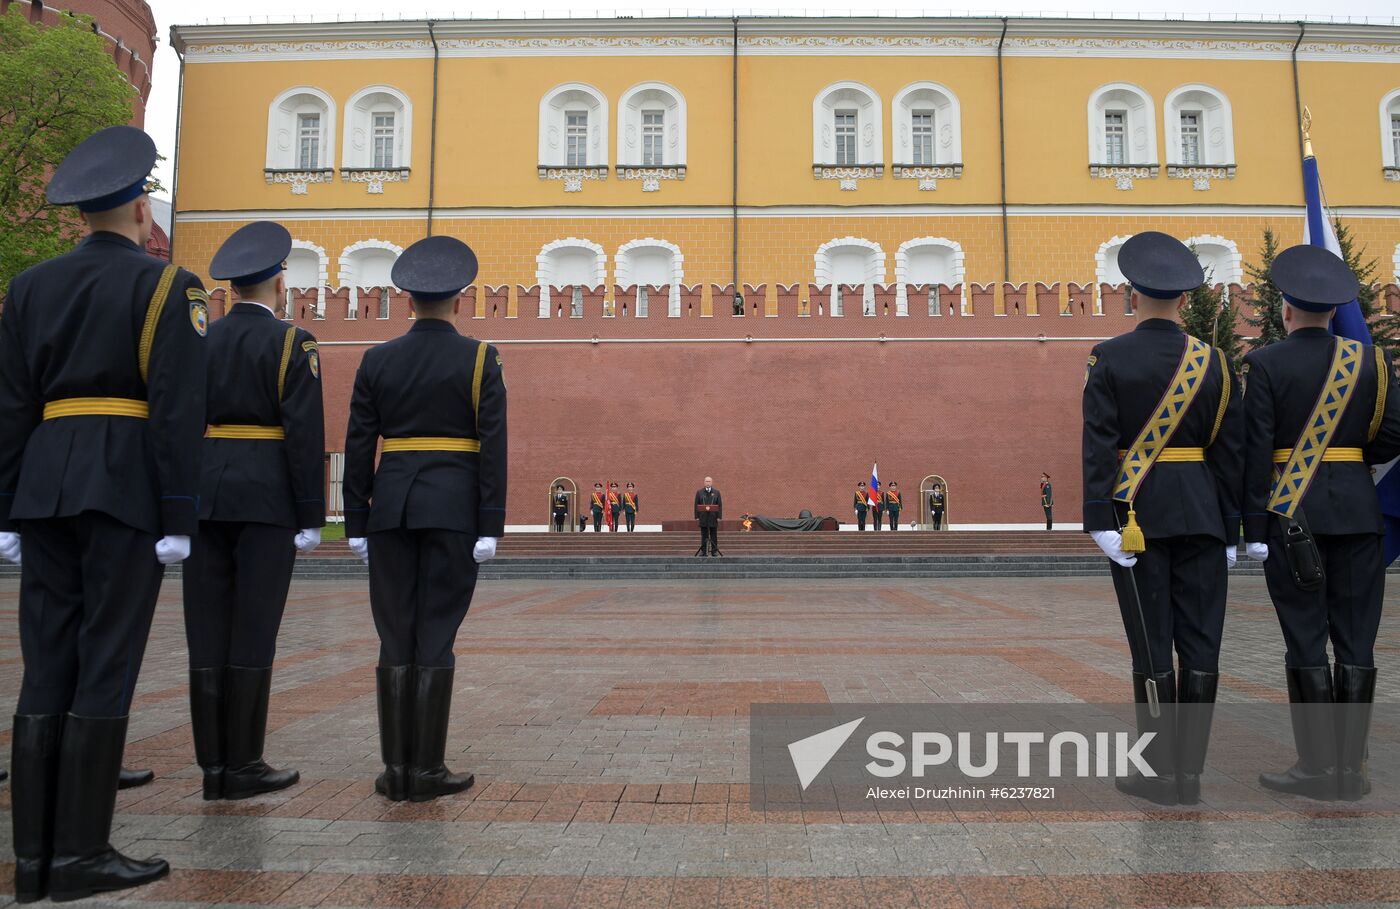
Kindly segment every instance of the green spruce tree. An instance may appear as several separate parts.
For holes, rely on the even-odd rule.
[[[1252,284],[1254,296],[1253,311],[1244,313],[1244,321],[1257,331],[1257,336],[1248,339],[1249,348],[1253,350],[1281,339],[1286,335],[1282,316],[1284,303],[1281,293],[1271,280],[1270,269],[1279,250],[1276,238],[1270,227],[1266,227],[1263,236],[1263,244],[1259,257],[1259,265],[1246,265],[1246,271]]]
[[[1224,286],[1212,283],[1213,276],[1207,272],[1205,283],[1189,292],[1186,303],[1181,310],[1183,328],[1188,334],[1223,350],[1233,367],[1238,370],[1243,356],[1242,339],[1236,327],[1236,308],[1227,297]]]
[[[1358,246],[1350,229],[1335,219],[1333,223],[1343,260],[1356,276],[1359,283],[1358,301],[1369,328],[1373,344],[1380,347],[1393,356],[1400,352],[1400,329],[1395,318],[1381,309],[1378,299],[1378,292],[1374,282],[1378,267],[1377,260],[1365,258],[1365,246]]]

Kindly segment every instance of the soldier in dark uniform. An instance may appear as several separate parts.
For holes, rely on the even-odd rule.
[[[1040,483],[1040,503],[1044,512],[1047,531],[1053,530],[1053,492],[1049,473],[1042,473]]]
[[[1155,776],[1135,774],[1116,780],[1119,790],[1165,805],[1197,803],[1218,679],[1218,661],[1226,598],[1227,568],[1236,563],[1243,462],[1243,423],[1240,390],[1223,353],[1185,334],[1174,319],[1186,292],[1202,284],[1203,272],[1194,254],[1176,238],[1149,231],[1130,238],[1120,249],[1119,266],[1135,291],[1137,329],[1097,345],[1090,356],[1083,396],[1084,527],[1108,557],[1132,656],[1133,684],[1139,730],[1157,733],[1144,752]],[[1160,718],[1152,717],[1147,707],[1149,686],[1154,685],[1161,704]],[[1180,676],[1173,669],[1173,650],[1180,664]]]
[[[615,482],[610,482],[607,497],[607,503],[611,519],[611,528],[613,532],[617,532],[622,509],[622,502],[621,497],[618,491],[618,484]]]
[[[284,324],[273,312],[284,296],[283,264],[292,247],[291,235],[279,224],[263,221],[242,226],[219,249],[209,267],[211,278],[230,281],[241,300],[210,328],[208,340],[208,400],[200,499],[200,529],[184,571],[184,607],[190,663],[190,709],[196,758],[204,773],[203,795],[206,800],[246,798],[289,787],[299,780],[298,772],[271,769],[262,759],[275,648],[297,550],[309,552],[319,544],[324,518],[324,430],[319,354],[315,338],[305,330]]]
[[[604,522],[603,518],[604,510],[607,504],[607,497],[602,483],[595,483],[591,498],[590,507],[594,532],[600,532]]]
[[[422,801],[463,791],[473,784],[473,774],[451,774],[444,761],[455,665],[453,645],[474,593],[479,564],[492,558],[504,529],[507,469],[506,392],[499,355],[488,343],[459,335],[452,321],[460,306],[460,293],[477,275],[477,257],[464,243],[451,237],[437,236],[415,242],[392,267],[392,283],[410,293],[416,321],[404,336],[367,350],[355,379],[346,436],[344,491],[347,535],[351,549],[369,564],[371,606],[381,645],[377,677],[379,725],[385,771],[376,782],[377,790],[392,800]],[[375,470],[376,446],[383,437],[383,454]]]
[[[872,491],[870,503],[870,515],[872,519],[872,529],[877,532],[882,529],[883,515],[883,504],[884,498],[883,493],[879,491],[878,487]]]
[[[722,518],[722,498],[719,490],[713,486],[712,477],[706,477],[702,488],[697,491],[695,497],[695,516],[698,520],[701,537],[701,545],[696,554],[701,557],[718,557],[720,554],[717,543],[717,530],[719,522]],[[718,506],[718,510],[700,511],[700,505]]]
[[[196,527],[200,452],[204,425],[206,294],[197,277],[142,252],[151,231],[151,206],[144,190],[157,153],[148,135],[125,125],[100,131],[76,147],[55,172],[47,190],[51,204],[78,206],[91,233],[74,250],[15,276],[0,321],[0,533],[23,536],[19,621],[24,673],[13,731],[15,890],[18,901],[68,900],[144,884],[168,873],[167,862],[129,860],[109,843],[129,710],[165,565],[186,559]]]
[[[635,524],[639,506],[639,499],[636,489],[635,483],[628,482],[623,497],[623,507],[625,514],[627,528],[629,532],[635,532]]]
[[[1285,667],[1299,761],[1283,772],[1261,774],[1260,783],[1269,789],[1321,799],[1359,799],[1370,787],[1365,775],[1366,742],[1376,678],[1373,649],[1381,615],[1385,569],[1382,544],[1383,522],[1369,464],[1385,463],[1400,454],[1400,396],[1390,359],[1378,349],[1331,335],[1327,326],[1336,308],[1357,298],[1358,280],[1342,260],[1322,247],[1298,246],[1277,255],[1270,276],[1284,296],[1286,339],[1253,352],[1245,359],[1247,445],[1244,532],[1250,557],[1265,558],[1265,575],[1286,643]],[[1314,540],[1324,578],[1305,590],[1295,581],[1286,544],[1298,545],[1306,534]],[[1329,438],[1304,431],[1318,424],[1315,409],[1326,388],[1333,399],[1348,396]],[[1336,358],[1349,357],[1354,383],[1348,392],[1334,379]],[[1294,470],[1294,452],[1314,453],[1323,451],[1311,469]],[[1329,669],[1327,645],[1330,638],[1336,664]]]
[[[942,485],[935,483],[931,489],[929,500],[931,518],[935,531],[943,531],[943,520],[946,508],[946,497]]]
[[[891,481],[888,488],[884,494],[884,508],[889,517],[891,531],[897,531],[900,513],[902,509],[902,502],[896,481]]]
[[[562,534],[569,509],[569,500],[563,484],[556,484],[552,501],[551,511],[554,531]]]
[[[858,531],[865,531],[867,512],[869,506],[867,489],[864,481],[859,481],[853,499],[853,506],[856,513],[858,526]]]

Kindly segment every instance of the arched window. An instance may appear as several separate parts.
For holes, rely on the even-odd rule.
[[[380,297],[371,303],[372,309],[367,309],[366,316],[372,311],[376,318],[389,319],[389,292],[393,285],[391,274],[393,265],[402,252],[402,248],[386,241],[376,240],[367,240],[346,247],[339,259],[339,277],[340,287],[350,287],[350,318],[356,318],[359,312],[360,290],[378,288]]]
[[[678,246],[667,241],[653,238],[643,238],[623,244],[615,255],[615,282],[624,287],[639,286],[636,311],[636,317],[647,317],[647,300],[642,289],[648,286],[669,285],[667,307],[668,317],[679,317],[681,312],[680,289],[683,283],[683,256]]]
[[[606,256],[601,245],[585,239],[569,237],[546,244],[537,257],[537,282],[540,288],[540,318],[549,318],[551,313],[551,287],[573,287],[572,299],[567,301],[570,316],[582,317],[583,287],[595,288],[606,284]]]
[[[856,178],[877,178],[883,175],[883,124],[880,98],[871,88],[856,82],[839,82],[828,86],[816,95],[813,104],[813,152],[814,176],[820,179],[842,179],[842,189],[855,189]]]
[[[329,95],[319,89],[308,87],[298,87],[286,91],[276,97],[269,107],[266,167],[268,171],[327,171],[334,168],[335,104]]]
[[[292,249],[287,258],[284,282],[289,292],[296,290],[304,290],[312,288],[317,289],[317,318],[324,318],[324,308],[325,290],[328,278],[328,258],[323,248],[307,241],[293,240]]]
[[[840,289],[841,285],[863,285],[861,302],[862,311],[870,312],[874,304],[874,284],[884,282],[886,256],[879,244],[863,238],[845,237],[832,240],[819,246],[814,257],[814,278],[817,285],[831,285],[829,313],[833,316],[843,316],[845,306]]]
[[[1118,255],[1123,245],[1130,237],[1125,235],[1114,237],[1100,245],[1095,257],[1096,263],[1095,314],[1104,314],[1104,302],[1099,293],[1099,286],[1105,284],[1113,286],[1126,285],[1127,281],[1118,264]],[[1123,300],[1124,314],[1132,314],[1130,294],[1125,294]]]
[[[945,238],[922,237],[907,241],[900,246],[895,255],[895,279],[897,286],[897,315],[907,315],[909,305],[907,285],[929,285],[927,302],[929,315],[939,315],[953,303],[957,303],[961,312],[961,301],[940,300],[939,293],[940,284],[951,287],[965,283],[965,254],[957,242]]]
[[[1116,179],[1119,189],[1132,189],[1132,179],[1156,176],[1158,165],[1154,106],[1151,97],[1139,87],[1126,83],[1110,83],[1099,88],[1091,94],[1088,103],[1088,134],[1089,162],[1092,175]]]
[[[1228,288],[1230,284],[1243,284],[1243,268],[1242,257],[1235,243],[1224,237],[1212,235],[1200,235],[1184,241],[1186,245],[1194,250],[1205,274],[1205,282],[1210,285],[1223,285]]]
[[[343,158],[344,176],[347,180],[368,183],[370,193],[383,192],[383,182],[406,180],[411,161],[412,105],[407,96],[395,88],[383,85],[365,87],[351,97],[346,106]],[[367,179],[365,174],[355,172],[373,172],[375,179]]]
[[[540,101],[539,148],[539,164],[542,170],[546,167],[575,169],[590,168],[606,168],[608,164],[608,105],[605,96],[594,87],[581,83],[567,83],[551,89]]]
[[[894,145],[893,162],[898,165],[924,167],[962,163],[960,109],[957,97],[947,87],[931,82],[917,82],[905,87],[895,96],[892,107]]]
[[[1383,167],[1386,179],[1392,181],[1400,181],[1400,89],[1396,89],[1385,96],[1382,100],[1380,107]]]
[[[1231,107],[1227,98],[1215,88],[1201,84],[1189,84],[1178,87],[1168,94],[1164,106],[1167,164],[1191,167],[1217,167],[1235,164]]]
[[[663,83],[649,82],[634,86],[623,95],[619,104],[618,139],[618,166],[650,168],[685,167],[687,159],[687,119],[685,99],[677,89]]]

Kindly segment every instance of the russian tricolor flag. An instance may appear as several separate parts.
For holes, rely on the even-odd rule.
[[[876,461],[872,467],[872,473],[868,491],[868,504],[872,507],[878,507],[881,500],[879,491],[878,464]]]

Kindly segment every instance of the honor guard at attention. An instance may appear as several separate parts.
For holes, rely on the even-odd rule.
[[[158,152],[142,131],[124,125],[100,131],[78,145],[56,169],[46,192],[52,205],[77,205],[90,232],[74,250],[15,276],[0,321],[0,549],[22,548],[19,625],[24,671],[13,729],[12,796],[17,901],[70,900],[147,883],[169,872],[164,860],[136,861],[119,853],[108,843],[131,703],[165,566],[186,558],[196,529],[200,450],[203,436],[208,297],[196,276],[143,253],[152,229],[152,209],[145,189]]]
[[[639,499],[635,483],[628,482],[622,498],[623,509],[625,514],[627,530],[635,533],[635,524],[639,506]]]
[[[1175,320],[1185,293],[1203,283],[1203,271],[1194,254],[1176,238],[1149,231],[1132,237],[1120,249],[1119,266],[1132,286],[1138,322],[1135,330],[1096,345],[1089,359],[1083,398],[1084,527],[1108,557],[1132,656],[1133,684],[1139,730],[1157,733],[1145,750],[1156,776],[1133,775],[1116,780],[1119,790],[1162,804],[1197,803],[1218,679],[1218,661],[1226,598],[1227,568],[1235,563],[1240,521],[1243,451],[1243,423],[1240,390],[1224,353],[1184,333]]]
[[[355,378],[346,437],[344,488],[347,535],[351,549],[369,565],[371,607],[381,646],[377,677],[379,725],[385,770],[375,788],[390,799],[420,801],[463,791],[472,785],[473,775],[450,773],[444,762],[454,674],[454,642],[472,599],[480,563],[493,558],[504,528],[507,471],[506,392],[499,354],[486,342],[459,335],[452,321],[460,306],[460,293],[478,274],[473,250],[454,238],[439,235],[415,242],[395,261],[392,283],[410,293],[416,322],[404,336],[367,350]],[[377,471],[374,459],[379,439],[385,440]]]
[[[869,495],[864,481],[859,481],[853,497],[853,507],[856,514],[859,532],[865,530],[867,513],[869,506]]]
[[[607,506],[607,498],[602,483],[595,483],[593,493],[591,494],[590,507],[594,532],[600,532],[604,523],[604,511]]]
[[[1320,246],[1295,246],[1277,255],[1270,276],[1283,295],[1286,339],[1252,352],[1244,362],[1246,437],[1244,533],[1250,555],[1265,560],[1266,582],[1286,641],[1285,667],[1298,761],[1284,772],[1262,774],[1259,782],[1267,788],[1323,800],[1360,798],[1370,788],[1365,776],[1366,743],[1376,676],[1373,650],[1381,615],[1385,568],[1382,518],[1370,465],[1384,463],[1400,454],[1400,395],[1389,358],[1379,349],[1330,333],[1328,326],[1336,308],[1357,299],[1358,280],[1342,260]],[[1327,645],[1330,639],[1336,664],[1329,669]]]
[[[610,519],[610,527],[614,533],[619,529],[619,520],[622,510],[622,499],[616,482],[610,482],[608,491],[607,500]]]
[[[188,644],[191,723],[197,761],[204,772],[204,799],[241,799],[289,787],[299,780],[298,772],[273,770],[262,759],[276,644],[297,550],[310,551],[318,544],[324,520],[324,436],[319,354],[315,338],[304,330],[285,324],[273,311],[284,300],[283,264],[293,245],[289,232],[279,224],[263,221],[242,226],[219,249],[209,267],[211,278],[229,281],[241,300],[208,329],[207,423],[200,491],[200,527],[184,571],[184,610]]]
[[[900,513],[902,509],[902,503],[897,482],[891,481],[883,497],[885,510],[889,517],[891,531],[897,531]]]
[[[553,524],[553,528],[556,533],[563,532],[569,509],[569,497],[562,484],[557,484],[554,490],[551,507],[551,513]]]

